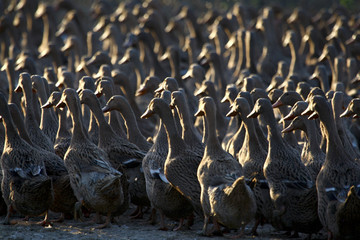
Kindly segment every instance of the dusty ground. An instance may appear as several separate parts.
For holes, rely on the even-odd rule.
[[[162,239],[166,240],[177,239],[196,239],[200,240],[219,239],[228,239],[224,237],[211,237],[211,238],[200,236],[199,233],[202,227],[202,223],[199,219],[195,219],[195,224],[189,229],[180,230],[175,232],[170,230],[168,231],[160,231],[158,225],[151,225],[146,222],[150,214],[145,214],[144,219],[130,219],[128,215],[132,210],[131,208],[125,215],[118,218],[119,225],[113,224],[111,228],[101,229],[95,229],[96,224],[87,222],[83,222],[71,220],[66,220],[62,223],[55,223],[51,226],[47,227],[37,226],[34,222],[41,220],[41,218],[33,218],[28,222],[22,221],[15,225],[11,226],[0,224],[0,239],[75,239],[131,239],[146,239],[155,240]],[[274,239],[288,239],[283,232],[276,231],[269,225],[261,226],[258,228],[259,236],[255,237],[247,235],[243,239],[263,239],[267,240]],[[177,222],[168,220],[167,223],[169,230],[178,224]],[[325,234],[317,234],[311,239],[326,239]],[[307,235],[300,235],[300,239],[304,239]],[[4,221],[4,217],[0,217],[0,223]],[[249,233],[251,225],[246,228]],[[233,232],[227,235],[234,235],[237,234]]]

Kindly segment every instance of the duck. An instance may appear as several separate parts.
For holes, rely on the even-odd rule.
[[[129,103],[125,97],[120,95],[114,95],[108,100],[106,104],[102,109],[104,113],[115,110],[119,111],[123,118],[127,129],[127,138],[130,142],[134,144],[140,149],[145,152],[146,152],[150,149],[152,145],[146,139],[143,134],[139,130],[135,115]]]
[[[226,149],[226,147],[229,141],[231,141],[232,138],[241,125],[241,118],[231,118],[229,121],[229,125],[227,131],[227,132],[221,144],[224,149]],[[225,94],[223,98],[222,98],[220,102],[223,103],[228,103],[231,105],[236,97],[238,93],[238,91],[235,85],[236,84],[228,84],[226,88]]]
[[[86,134],[90,137],[91,141],[97,145],[99,140],[98,138],[99,136],[98,130],[99,131],[94,114],[92,113],[87,105],[82,105],[82,112],[83,126],[86,130],[87,128]],[[95,91],[95,81],[92,77],[88,76],[84,76],[79,80],[78,87],[77,91],[79,92],[84,89],[90,89],[91,91]]]
[[[201,193],[200,185],[197,178],[196,172],[202,158],[203,157],[189,148],[189,147],[180,136],[176,128],[175,122],[168,103],[166,103],[163,99],[157,98],[153,98],[147,108],[147,109],[141,117],[146,118],[154,114],[158,114],[166,129],[168,141],[168,153],[164,165],[164,174],[169,183],[190,201],[195,211],[199,216],[203,216],[200,200],[200,191]]]
[[[49,139],[54,143],[56,138],[56,134],[58,127],[58,121],[52,109],[46,109],[42,108],[41,115],[40,129],[44,132]],[[38,94],[40,105],[44,105],[48,98],[48,89],[47,91],[48,85],[46,79],[38,75],[33,75],[32,77],[31,75],[32,84],[32,88],[34,92],[35,90]]]
[[[65,167],[63,159],[54,153],[44,150],[39,147],[32,142],[27,132],[24,122],[22,114],[19,109],[15,104],[9,104],[8,107],[13,120],[21,138],[25,140],[29,144],[35,148],[39,151],[38,158],[42,158],[44,162],[47,175],[51,178],[52,182],[54,195],[53,200],[51,204],[49,209],[53,212],[57,213],[61,213],[61,217],[55,220],[50,220],[50,222],[61,222],[64,220],[65,216],[70,217],[72,216],[74,208],[76,201],[73,191],[70,184],[69,176]],[[43,223],[44,225],[48,223],[48,221],[44,219]]]
[[[322,228],[317,213],[317,198],[315,185],[312,181],[310,173],[301,161],[300,154],[292,150],[286,145],[279,132],[270,100],[263,98],[259,98],[256,102],[252,110],[247,117],[254,118],[261,114],[267,117],[265,119],[268,130],[268,143],[269,141],[268,153],[264,165],[263,171],[270,188],[270,196],[274,205],[272,223],[275,228],[291,231],[302,232],[310,234],[318,231]]]
[[[312,114],[307,119],[319,118],[324,127],[323,132],[327,140],[325,161],[320,171],[316,180],[317,193],[318,197],[318,214],[322,224],[328,232],[328,239],[349,238],[359,237],[358,227],[360,222],[358,215],[360,199],[356,190],[358,188],[360,180],[360,165],[348,153],[344,151],[342,142],[338,134],[336,125],[334,121],[333,112],[330,105],[324,97],[315,95],[309,99],[309,107],[301,114],[304,115]]]
[[[166,129],[160,118],[159,126],[154,138],[154,143],[145,156],[142,163],[146,184],[146,190],[152,207],[160,212],[161,222],[160,230],[167,230],[164,220],[165,216],[170,218],[181,219],[178,227],[173,230],[177,230],[181,228],[183,223],[184,218],[191,216],[193,209],[191,202],[187,198],[174,188],[166,178],[164,171],[164,164],[166,160],[168,152],[168,143]],[[166,90],[161,93],[160,98],[169,103],[171,100],[171,93]],[[152,216],[152,223],[155,223],[155,218]],[[151,215],[154,215],[153,211]]]
[[[154,76],[154,80],[152,77],[149,77],[149,82],[146,81],[147,77],[145,78],[144,82],[139,89],[143,89],[144,93],[139,94],[139,91],[137,91],[136,87],[132,88],[132,83],[129,77],[126,76],[126,74],[120,71],[112,71],[112,75],[114,82],[114,86],[120,86],[120,88],[123,93],[127,98],[133,110],[137,120],[140,131],[147,137],[152,136],[153,132],[153,124],[150,122],[140,118],[142,109],[146,107],[146,104],[152,99],[146,98],[150,96],[149,95],[145,97],[138,97],[147,93],[148,86],[152,89],[155,88],[154,90],[159,86],[152,82],[154,81],[157,82],[157,77]],[[146,85],[150,84],[150,86]],[[144,86],[144,88],[141,87]]]
[[[70,177],[70,183],[78,202],[77,205],[82,205],[95,211],[97,215],[106,214],[107,218],[104,224],[97,226],[97,228],[104,228],[110,226],[111,218],[123,205],[126,197],[122,187],[122,173],[112,167],[106,153],[89,140],[82,126],[80,105],[80,101],[78,95],[74,89],[66,88],[63,92],[60,100],[56,107],[58,108],[66,105],[70,112],[72,118],[73,128],[73,132],[70,145],[64,157],[64,161]]]
[[[349,130],[344,119],[340,118],[340,114],[342,113],[345,100],[346,96],[343,92],[337,91],[335,91],[331,101],[334,116],[335,124],[336,124],[339,136],[343,144],[345,151],[353,158],[359,158],[359,150],[356,144],[357,144],[355,139],[354,138],[354,137]]]
[[[48,211],[53,200],[53,190],[51,178],[46,173],[44,161],[40,156],[41,154],[38,150],[29,144],[19,136],[14,125],[8,106],[7,100],[4,95],[0,92],[0,103],[1,115],[6,133],[4,148],[3,153],[1,157],[2,179],[1,189],[4,200],[7,206],[7,214],[4,220],[3,224],[10,224],[10,218],[14,210],[25,216],[34,216],[45,215],[44,221],[48,220]],[[26,156],[26,159],[22,157],[22,155]]]
[[[35,118],[34,111],[33,101],[34,101],[33,96],[31,76],[25,72],[20,74],[18,84],[14,92],[20,92],[22,91],[25,97],[25,104],[26,108],[25,119],[25,125],[31,139],[33,143],[35,143],[43,149],[50,152],[54,152],[53,144],[49,137],[46,136],[44,132],[40,130],[38,123]]]
[[[96,86],[97,84],[94,94],[99,98],[104,95],[104,99],[106,103],[115,93],[115,88],[112,79],[108,79],[104,77],[98,80]],[[122,120],[120,116],[117,112],[111,112],[108,114],[108,118],[109,116],[108,122],[115,132],[120,136],[124,138],[127,137],[123,128],[123,124]]]
[[[187,103],[186,97],[184,91],[173,91],[171,94],[171,101],[169,105],[171,109],[176,109],[179,116],[180,121],[182,129],[182,137],[186,144],[189,146],[191,150],[199,154],[199,155],[203,155],[204,151],[204,145],[202,142],[202,137],[200,133],[195,128],[190,117],[190,112]]]
[[[145,152],[140,150],[136,145],[131,143],[126,139],[118,136],[107,122],[104,116],[98,99],[92,91],[88,89],[83,89],[79,94],[80,103],[88,106],[95,116],[99,129],[99,140],[98,147],[106,152],[108,159],[113,167],[123,174],[124,177],[121,178],[122,188],[125,195],[124,203],[119,210],[122,214],[129,206],[128,190],[132,201],[137,205],[146,205],[140,202],[144,199],[145,203],[147,198],[146,196],[145,183],[140,181],[144,180],[139,167],[144,156],[145,156]],[[134,163],[135,167],[130,173],[130,171]],[[129,184],[127,178],[127,177],[129,177]],[[123,169],[127,167],[127,170]]]
[[[243,145],[240,150],[237,158],[242,167],[245,179],[253,183],[251,188],[255,196],[257,208],[255,224],[251,231],[253,235],[257,235],[257,228],[258,226],[264,218],[270,220],[271,222],[273,205],[271,200],[270,195],[263,172],[263,168],[267,153],[267,148],[263,148],[262,144],[255,129],[256,124],[255,123],[256,119],[247,118],[253,103],[249,103],[249,100],[243,97],[237,96],[233,103],[230,106],[230,110],[227,114],[227,116],[232,116],[239,115],[244,123],[245,136]],[[247,153],[243,156],[241,156],[241,152]],[[262,186],[262,183],[265,183],[265,187]]]
[[[312,177],[313,181],[316,181],[317,176],[324,162],[325,158],[325,154],[320,148],[321,133],[319,131],[318,127],[314,121],[310,121],[300,114],[308,107],[308,103],[304,101],[297,101],[294,105],[288,115],[283,118],[284,120],[293,120],[287,127],[282,130],[282,132],[287,132],[292,131],[296,129],[303,131],[305,134],[306,140],[303,146],[301,154],[301,159],[304,164],[308,169]]]
[[[217,133],[219,137],[220,140],[222,141],[225,136],[228,125],[228,119],[225,118],[222,114],[222,112],[217,100],[217,94],[215,89],[215,85],[212,81],[208,80],[204,80],[206,81],[203,81],[201,87],[193,94],[196,96],[202,96],[204,95],[211,96],[214,100],[216,104],[217,111],[216,112],[216,119],[217,117],[216,125]]]
[[[16,83],[17,79],[15,75],[14,63],[14,59],[8,58],[6,58],[3,63],[3,66],[1,67],[1,71],[6,71],[6,75],[8,80],[9,89],[9,93],[8,98],[9,103],[15,103],[19,108],[21,105],[21,100],[19,95],[14,93],[14,90],[16,86]]]
[[[204,216],[203,235],[210,235],[207,231],[207,227],[210,216],[214,218],[214,223],[215,231],[219,231],[219,223],[231,229],[236,229],[241,227],[240,237],[244,234],[245,226],[254,218],[256,210],[256,204],[254,195],[250,188],[246,184],[242,168],[238,161],[231,155],[222,149],[217,137],[214,126],[216,121],[215,112],[215,101],[210,97],[204,97],[199,100],[199,108],[196,116],[205,116],[208,126],[207,132],[209,131],[204,154],[197,170],[197,175],[201,188],[201,194],[200,198]]]
[[[70,144],[71,138],[71,134],[68,130],[67,115],[66,109],[56,109],[58,114],[58,122],[59,122],[57,131],[56,135],[56,139],[54,144],[54,148],[55,154],[56,154],[62,159],[64,159],[64,156]],[[41,108],[48,108],[55,107],[58,102],[60,101],[61,95],[62,93],[58,91],[53,91],[46,102],[46,103],[41,106]]]

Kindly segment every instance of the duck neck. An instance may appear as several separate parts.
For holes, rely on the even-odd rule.
[[[205,116],[207,124],[207,129],[205,130],[209,133],[206,135],[208,135],[206,143],[205,151],[204,155],[209,152],[219,151],[220,148],[221,150],[221,146],[218,139],[216,132],[216,122],[215,109],[206,109],[205,114]]]
[[[337,155],[340,153],[344,152],[343,145],[339,136],[337,132],[337,128],[335,124],[332,111],[329,109],[329,111],[325,112],[324,110],[323,113],[319,114],[321,123],[322,123],[324,127],[323,129],[325,137],[327,141],[326,149],[327,161],[330,160],[330,161],[334,158],[327,157],[330,156]]]
[[[140,131],[138,125],[135,115],[129,104],[123,104],[122,108],[123,110],[121,111],[119,110],[125,122],[125,125],[127,129],[127,137],[129,140],[129,141],[134,143],[141,139],[144,141],[146,141],[146,140]]]
[[[157,151],[157,153],[162,154],[162,156],[166,157],[169,148],[168,146],[168,142],[166,130],[164,124],[163,124],[161,119],[160,118],[159,125],[159,129],[157,134],[153,145],[149,151]]]
[[[101,141],[103,134],[108,134],[110,130],[111,132],[113,131],[107,122],[103,113],[101,109],[99,101],[93,95],[93,98],[85,104],[87,104],[87,105],[90,109],[92,113],[95,117],[99,130],[99,141]]]
[[[71,135],[69,134],[67,124],[66,111],[61,109],[58,109],[58,113],[59,123],[57,132],[56,139],[63,137],[67,137]]]
[[[5,130],[5,135],[4,150],[6,146],[11,146],[15,141],[19,141],[21,139],[17,132],[12,119],[10,113],[8,109],[2,111],[3,122]]]
[[[283,139],[278,129],[278,128],[274,114],[271,108],[266,118],[265,119],[268,131],[268,135],[269,149],[273,148],[274,149],[281,147],[285,147],[284,144]]]
[[[34,94],[30,88],[28,89],[24,85],[23,92],[23,93],[25,97],[25,109],[26,107],[25,114],[25,119],[26,123],[33,122],[31,121],[36,121],[37,123],[37,120],[35,112],[34,96]]]
[[[311,121],[306,119],[304,119],[305,123],[305,128],[303,131],[305,132],[307,139],[307,145],[310,151],[313,152],[321,152],[319,139],[316,133],[317,132],[316,125],[315,121]]]
[[[78,100],[79,99],[75,99],[74,103],[67,104],[72,118],[73,132],[71,140],[71,145],[82,143],[86,143],[86,145],[89,141],[87,136],[84,131],[84,126],[83,128],[81,113],[80,104]]]
[[[44,27],[43,31],[43,35],[42,42],[40,46],[45,47],[48,45],[51,34],[50,36],[50,27],[49,18],[47,14],[44,14],[42,17]]]
[[[6,71],[9,87],[9,98],[8,102],[11,103],[15,103],[20,109],[20,101],[19,97],[15,94],[14,95],[14,90],[17,83],[16,82],[14,67],[13,60],[12,60],[8,62],[8,66],[6,67]]]
[[[137,80],[137,88],[139,88],[145,78],[145,75],[143,67],[139,59],[135,59],[137,60],[134,60],[135,72]]]
[[[180,137],[176,128],[175,122],[170,109],[167,107],[163,107],[159,113],[160,118],[161,118],[166,130],[168,139],[169,147],[169,155],[171,156],[175,156],[184,151],[186,147],[186,146],[182,138]]]
[[[215,81],[218,81],[220,91],[222,97],[225,93],[226,89],[226,84],[227,86],[226,80],[224,76],[224,70],[221,64],[221,60],[220,62],[219,59],[218,59],[213,62],[210,62],[210,66],[213,68],[215,76]]]
[[[300,61],[299,62],[298,50],[295,46],[293,42],[291,40],[289,43],[289,46],[291,54],[291,61],[290,65],[289,72],[288,76],[290,76],[294,74],[295,73],[295,69],[299,69]]]
[[[179,116],[182,128],[182,138],[185,139],[185,136],[190,136],[194,137],[193,134],[194,129],[193,128],[193,124],[191,124],[189,110],[184,102],[180,101],[179,100],[176,104],[176,108]]]
[[[261,145],[258,139],[257,134],[255,130],[254,122],[256,119],[247,118],[246,116],[251,112],[249,111],[245,111],[240,115],[245,117],[241,120],[243,120],[244,126],[246,131],[245,132],[244,144],[248,145],[247,146],[247,149],[249,149],[249,153],[252,153],[259,150],[257,149],[262,146]]]

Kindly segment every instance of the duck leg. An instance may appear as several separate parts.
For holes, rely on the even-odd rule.
[[[7,214],[4,220],[3,224],[5,225],[9,225],[11,224],[10,221],[10,217],[13,211],[13,208],[11,204],[8,206],[7,213]]]
[[[51,221],[52,223],[57,222],[62,223],[63,222],[65,218],[65,214],[63,213],[61,213],[60,217],[57,219]]]
[[[74,208],[74,219],[76,220],[80,219],[80,221],[84,222],[85,220],[83,215],[81,209],[82,204],[80,202],[76,202]]]
[[[45,226],[51,226],[51,223],[48,218],[48,211],[46,211],[45,216],[43,220],[37,223],[38,225]]]
[[[221,229],[220,230],[220,226],[219,224],[215,218],[213,218],[213,223],[214,227],[213,228],[212,235],[218,236],[222,236],[223,235]]]
[[[160,212],[160,216],[161,228],[160,226],[159,230],[165,231],[169,230],[168,229],[165,224],[165,216],[163,212],[161,210]]]
[[[132,213],[130,215],[131,217],[129,218],[134,219],[142,219],[143,217],[143,215],[142,206],[137,206],[136,210]]]
[[[99,224],[103,223],[102,218],[99,212],[96,212],[95,221],[95,223]]]
[[[241,229],[240,233],[236,235],[226,237],[231,239],[242,238],[245,234],[245,226],[242,226]]]
[[[189,229],[194,223],[194,214],[192,213],[188,216],[187,221],[187,225]]]
[[[154,225],[156,224],[156,217],[157,219],[156,213],[156,209],[154,208],[153,207],[149,217],[148,222],[149,224]]]
[[[105,223],[96,227],[96,229],[102,229],[108,227],[112,226],[111,225],[111,212],[108,212],[107,215]],[[97,214],[101,215],[98,213],[97,213]]]
[[[254,236],[258,236],[257,229],[261,222],[261,217],[258,217],[258,219],[257,217],[254,225],[251,231],[251,234]]]
[[[207,232],[207,228],[209,220],[209,217],[208,216],[204,216],[204,222],[202,230],[202,235],[204,236],[208,236]]]
[[[173,231],[177,231],[181,229],[183,225],[184,221],[184,218],[181,218],[179,222],[179,223],[178,227],[174,228]]]

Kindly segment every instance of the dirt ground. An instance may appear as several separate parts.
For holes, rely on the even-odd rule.
[[[98,239],[140,239],[159,240],[186,239],[191,240],[227,239],[230,236],[238,234],[234,232],[225,235],[227,237],[204,237],[200,235],[202,224],[201,219],[195,218],[195,224],[189,229],[183,229],[175,232],[171,230],[165,231],[158,230],[159,225],[151,225],[146,221],[149,217],[149,213],[145,214],[143,219],[130,219],[129,214],[134,210],[131,208],[122,216],[118,218],[118,224],[112,224],[111,228],[101,229],[95,229],[97,224],[89,222],[83,222],[72,220],[66,220],[62,223],[54,223],[52,226],[44,227],[36,225],[36,221],[40,221],[42,218],[31,218],[29,222],[21,221],[15,225],[6,225],[0,224],[0,239],[12,239],[16,240],[25,239],[79,239],[83,240]],[[258,228],[259,236],[255,237],[248,235],[244,236],[243,239],[262,239],[266,240],[275,239],[289,239],[280,231],[276,231],[269,225],[265,225]],[[171,229],[178,225],[176,221],[167,220],[167,227]],[[312,239],[326,239],[325,233],[321,233],[313,235]],[[249,233],[252,224],[246,227],[246,232]],[[304,239],[308,236],[300,233],[300,239]],[[4,221],[4,217],[0,217],[0,223]],[[53,219],[58,215],[51,215],[50,218]]]

